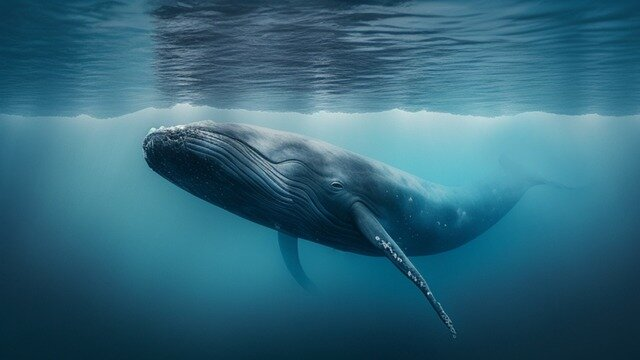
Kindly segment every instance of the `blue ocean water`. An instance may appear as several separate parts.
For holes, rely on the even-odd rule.
[[[636,3],[540,2],[334,2],[273,4],[264,2],[76,1],[55,2],[5,1],[0,6],[0,303],[0,358],[151,358],[277,358],[281,359],[430,358],[444,359],[637,358],[640,329],[639,245],[640,173],[639,9]],[[500,173],[499,157],[506,155],[535,172],[572,187],[568,189],[541,186],[531,189],[503,220],[467,245],[445,253],[413,259],[456,324],[458,339],[452,340],[420,293],[385,259],[355,255],[303,241],[300,256],[305,270],[320,289],[314,296],[302,290],[288,274],[280,255],[274,231],[242,219],[190,195],[155,174],[144,161],[141,144],[149,128],[206,120],[254,124],[309,135],[392,165],[431,181],[451,185],[472,183]]]

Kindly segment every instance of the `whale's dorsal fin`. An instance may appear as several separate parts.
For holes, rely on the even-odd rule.
[[[301,266],[299,258],[298,245],[298,238],[286,234],[278,231],[278,240],[281,253],[287,268],[298,284],[308,291],[315,291],[315,286],[307,276]]]
[[[362,233],[370,242],[384,253],[400,271],[415,284],[426,297],[442,321],[453,335],[455,337],[457,333],[450,318],[445,312],[440,303],[436,300],[427,283],[423,277],[400,248],[390,236],[367,206],[360,202],[356,202],[352,207],[354,220],[358,228]]]

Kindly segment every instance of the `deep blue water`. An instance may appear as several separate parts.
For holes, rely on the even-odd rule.
[[[0,359],[207,358],[351,359],[364,358],[446,359],[639,358],[640,325],[640,244],[640,88],[640,9],[636,3],[540,2],[348,2],[288,3],[160,1],[118,2],[72,1],[58,2],[4,1],[0,9]],[[500,173],[499,158],[506,155],[535,172],[573,187],[568,189],[541,186],[531,189],[503,220],[467,245],[445,253],[414,259],[456,325],[459,337],[453,341],[419,292],[385,259],[354,255],[307,242],[301,244],[302,265],[321,291],[314,296],[305,292],[292,280],[281,259],[274,231],[242,219],[190,195],[151,171],[143,159],[141,143],[149,128],[205,120],[249,123],[309,135],[382,161],[431,181],[452,185],[473,183]]]

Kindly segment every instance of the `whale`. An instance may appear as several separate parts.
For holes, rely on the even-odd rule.
[[[150,130],[143,142],[144,158],[151,169],[177,186],[210,203],[251,221],[275,230],[284,263],[295,280],[303,287],[312,291],[315,287],[302,268],[298,252],[299,238],[344,251],[363,255],[385,257],[410,281],[420,290],[439,318],[455,338],[457,333],[452,321],[436,298],[425,278],[412,262],[411,257],[435,254],[457,248],[480,235],[504,217],[532,186],[545,183],[544,179],[529,174],[514,166],[496,179],[467,186],[448,186],[430,182],[381,162],[319,140],[293,133],[244,124],[205,121]]]

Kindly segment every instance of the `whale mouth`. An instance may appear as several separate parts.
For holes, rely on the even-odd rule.
[[[233,137],[223,133],[210,130],[201,129],[193,126],[179,125],[169,127],[161,126],[158,128],[152,127],[147,133],[143,141],[143,149],[144,155],[147,160],[153,159],[153,155],[166,156],[170,152],[174,152],[180,150],[189,150],[195,154],[202,155],[202,149],[196,147],[206,148],[215,143],[228,142],[240,142]]]
[[[201,198],[231,211],[235,208],[241,208],[248,213],[238,213],[244,217],[265,219],[262,223],[271,226],[278,223],[272,219],[283,218],[296,219],[300,227],[311,226],[303,224],[331,224],[330,228],[343,230],[349,227],[348,221],[339,218],[325,207],[318,194],[323,185],[317,174],[302,161],[290,158],[274,160],[261,151],[260,145],[268,146],[268,140],[254,135],[251,142],[226,129],[225,125],[212,123],[201,123],[155,129],[151,129],[144,140],[143,147],[146,161],[153,170],[170,181]]]
[[[161,172],[160,166],[165,165],[169,165],[170,160],[184,162],[189,161],[188,155],[202,155],[200,151],[195,151],[190,144],[200,142],[201,147],[206,145],[202,142],[207,136],[211,132],[184,125],[179,125],[168,127],[161,126],[158,128],[152,127],[146,135],[143,141],[143,151],[144,157],[150,167],[157,172]],[[216,137],[222,141],[225,135],[215,133]]]
[[[144,157],[150,168],[164,177],[198,196],[215,202],[212,195],[206,195],[205,186],[241,190],[245,196],[254,197],[253,201],[263,202],[269,200],[282,204],[289,204],[293,202],[288,186],[274,163],[257,150],[241,140],[216,128],[216,123],[181,126],[151,128],[143,141]]]

